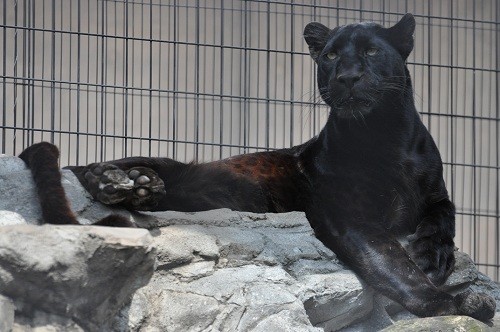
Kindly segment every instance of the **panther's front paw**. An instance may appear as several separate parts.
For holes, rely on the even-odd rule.
[[[96,163],[88,166],[88,169],[84,176],[87,183],[86,188],[96,199],[106,204],[125,204],[137,210],[147,210],[157,205],[158,201],[165,195],[164,183],[153,170],[145,167],[135,167],[125,171],[112,164],[106,163]]]
[[[482,293],[475,293],[469,290],[466,291],[455,296],[454,300],[457,306],[458,310],[458,314],[462,315],[466,315],[479,320],[484,321],[491,319],[495,315],[496,303],[494,299],[490,296],[486,294]]]

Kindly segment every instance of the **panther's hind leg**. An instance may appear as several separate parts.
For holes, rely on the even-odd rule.
[[[119,204],[137,210],[149,210],[155,207],[158,203],[165,195],[165,189],[163,181],[154,170],[150,168],[139,166],[123,169],[112,163],[103,162],[91,164],[85,167],[68,167],[73,170],[86,189],[91,193],[94,198],[106,204]]]
[[[444,199],[435,203],[428,208],[422,220],[418,226],[414,234],[409,236],[409,244],[407,249],[412,259],[417,265],[429,278],[436,286],[442,285],[451,273],[455,264],[454,251],[455,219],[454,221],[455,209],[453,203],[447,199]]]

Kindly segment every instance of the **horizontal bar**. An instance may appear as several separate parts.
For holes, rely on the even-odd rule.
[[[63,130],[55,130],[36,128],[26,128],[10,126],[0,125],[0,129],[6,129],[32,132],[52,133],[63,134],[76,135],[96,137],[107,138],[117,138],[131,140],[150,141],[159,142],[180,143],[198,145],[215,146],[224,147],[243,148],[263,150],[278,150],[282,148],[272,148],[255,146],[247,145],[241,145],[221,143],[200,142],[192,141],[188,141],[175,139],[159,138],[148,138],[126,135],[100,134],[102,133],[91,133],[79,132]]]
[[[175,41],[156,39],[151,38],[122,36],[98,33],[80,32],[75,32],[66,30],[48,29],[29,27],[16,26],[0,24],[0,28],[15,29],[52,33],[66,34],[92,37],[118,39],[132,41],[159,43],[188,46],[205,47],[225,49],[230,49],[244,51],[254,51],[259,52],[295,55],[300,55],[309,56],[308,52],[288,51],[282,50],[240,46],[225,45],[179,41]],[[471,70],[475,71],[499,73],[500,69],[473,67],[446,65],[414,62],[408,61],[406,64],[430,67],[456,69]]]
[[[284,1],[255,0],[244,0],[247,2],[261,3],[275,5],[294,7],[312,8],[323,9],[328,9],[346,11],[377,14],[396,15],[403,15],[405,12],[394,12],[375,10],[351,8],[335,6],[320,5],[316,5],[301,3],[292,3]],[[418,18],[450,20],[460,22],[482,23],[493,24],[499,24],[500,22],[470,19],[464,18],[453,18],[440,16],[419,14],[412,14]],[[165,4],[160,2],[158,3],[151,3],[146,5],[161,7],[200,9],[222,9],[221,7],[197,6],[193,6],[177,4],[176,5],[170,4]],[[100,1],[138,5],[144,5],[144,3],[142,2],[127,0],[102,0]],[[244,12],[246,9],[230,8],[222,8],[226,11]],[[252,9],[251,12],[258,12],[267,13],[267,11],[261,10],[263,11]],[[290,14],[289,12],[283,12],[283,14]],[[316,16],[320,16],[322,14],[316,14]],[[302,17],[304,14],[300,13]]]
[[[261,102],[272,102],[276,103],[289,104],[291,103],[300,105],[322,107],[328,107],[327,105],[321,102],[311,102],[299,100],[276,99],[262,98],[249,96],[245,96],[221,94],[183,91],[168,89],[147,88],[137,87],[128,87],[119,85],[101,84],[84,82],[66,81],[17,76],[6,76],[0,75],[0,79],[12,80],[6,83],[10,84],[16,84],[21,86],[26,85],[32,86],[29,82],[55,83],[59,84],[76,85],[99,88],[99,94],[102,88],[109,89],[120,89],[130,91],[143,91],[149,93],[146,95],[136,94],[136,96],[143,96],[148,97],[150,92],[174,94],[182,94],[190,96],[203,97],[210,97],[218,99],[222,98]],[[455,114],[428,112],[422,112],[419,114],[427,115],[447,117],[469,119],[484,120],[488,121],[499,122],[499,118]],[[20,82],[14,82],[14,80],[28,81],[28,83]],[[114,91],[107,93],[120,95],[121,94]],[[79,90],[82,91],[93,91],[91,90]],[[40,85],[37,87],[44,87]]]
[[[233,144],[204,142],[200,142],[185,140],[176,140],[164,138],[157,138],[117,135],[111,134],[91,133],[62,130],[54,130],[38,128],[34,128],[0,125],[0,129],[4,129],[26,131],[63,134],[78,135],[107,138],[125,138],[133,140],[148,141],[168,142],[172,143],[197,144],[209,146],[231,147],[238,148],[246,148],[266,150],[278,150],[282,148],[275,148],[259,146],[249,146]],[[499,169],[500,166],[492,166],[476,164],[476,165],[471,164],[449,163],[443,162],[445,165],[491,169]],[[473,214],[465,212],[456,212],[465,215],[472,215],[488,217],[495,217],[495,215],[483,214]]]

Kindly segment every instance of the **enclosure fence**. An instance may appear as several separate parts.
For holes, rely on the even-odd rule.
[[[0,7],[0,117],[0,153],[15,155],[30,144],[44,140],[57,144],[61,149],[61,165],[83,164],[135,155],[171,157],[183,161],[210,161],[242,153],[288,147],[304,142],[318,133],[327,119],[328,109],[321,101],[315,85],[315,68],[302,37],[303,27],[313,20],[331,27],[361,21],[372,21],[388,26],[398,21],[405,12],[412,12],[416,16],[415,49],[408,61],[414,83],[416,102],[424,122],[434,137],[443,157],[447,187],[457,207],[457,246],[472,256],[481,270],[496,281],[500,281],[500,153],[499,78],[500,36],[499,27],[500,5],[497,0],[436,0],[276,1],[173,0],[169,1],[73,0],[4,0]]]

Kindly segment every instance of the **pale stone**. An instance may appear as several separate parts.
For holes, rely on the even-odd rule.
[[[89,226],[16,225],[3,227],[0,236],[0,292],[24,305],[21,309],[29,311],[31,307],[70,318],[84,327],[91,329],[104,324],[117,313],[136,289],[147,283],[153,272],[155,257],[151,236],[146,230]]]

